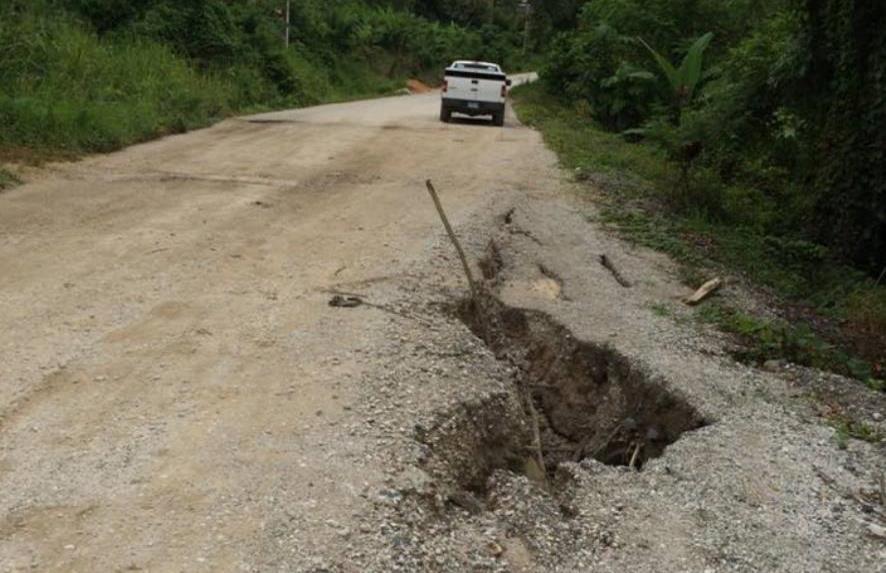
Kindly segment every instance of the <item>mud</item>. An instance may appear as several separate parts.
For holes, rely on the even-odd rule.
[[[510,392],[492,394],[480,401],[467,401],[440,412],[431,427],[415,426],[414,438],[427,449],[421,465],[438,483],[435,502],[475,513],[494,509],[494,483],[504,473],[527,477],[559,505],[563,519],[571,519],[569,480],[559,473],[560,464],[592,458],[609,466],[625,466],[640,472],[648,459],[659,457],[684,434],[709,424],[685,398],[667,389],[664,383],[612,349],[582,341],[544,313],[508,307],[486,291],[479,312],[471,300],[464,300],[450,310],[492,351],[512,384]],[[484,261],[484,269],[502,265],[497,250],[491,248],[492,259]]]
[[[658,457],[685,432],[701,428],[709,423],[684,398],[666,389],[666,384],[650,375],[614,350],[577,340],[570,331],[542,313],[507,307],[491,296],[483,303],[486,325],[481,325],[470,305],[461,304],[459,315],[474,333],[482,338],[498,358],[514,366],[518,374],[515,381],[520,390],[530,396],[538,412],[543,455],[546,466],[551,473],[561,462],[578,462],[589,457],[609,465],[628,465],[639,470],[648,459]]]

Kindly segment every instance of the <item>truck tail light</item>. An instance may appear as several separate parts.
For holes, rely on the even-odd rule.
[[[501,90],[501,96],[502,98],[506,98],[507,96],[507,85],[502,85]]]
[[[446,80],[444,79],[442,86],[442,91],[443,93],[447,93],[448,89],[448,80]]]

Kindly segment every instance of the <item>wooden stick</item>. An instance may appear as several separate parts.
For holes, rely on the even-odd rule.
[[[584,451],[590,444],[596,436],[594,435],[586,439],[580,444],[576,448],[573,455],[573,459],[575,462],[579,462],[586,457],[591,457],[595,458],[599,453],[603,451],[616,436],[622,428],[622,424],[618,423],[603,443],[596,448],[591,454],[590,456],[584,456]]]
[[[879,482],[879,488],[880,502],[883,507],[886,508],[886,475],[881,471]]]
[[[688,305],[693,306],[698,304],[723,286],[723,281],[720,277],[709,280],[704,284],[691,296],[683,301]]]
[[[639,453],[642,446],[640,442],[638,442],[635,447],[634,451],[629,463],[629,468],[634,471],[635,468],[635,464]]]
[[[531,392],[526,392],[526,400],[532,423],[533,437],[533,447],[537,462],[542,473],[547,477],[547,472],[544,457],[543,447],[541,439],[541,433],[538,413],[534,405]]]
[[[622,287],[629,288],[632,286],[632,283],[623,277],[612,261],[605,254],[601,254],[599,257],[600,262],[604,267],[610,271],[616,280]]]
[[[472,299],[479,308],[479,290],[476,284],[465,253],[454,232],[445,213],[441,202],[431,180],[426,180],[426,186],[444,226],[449,238],[453,244],[461,261],[472,295]]]

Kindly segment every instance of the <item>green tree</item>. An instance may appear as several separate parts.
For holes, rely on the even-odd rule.
[[[657,52],[642,39],[639,40],[653,56],[669,85],[670,90],[668,95],[672,109],[672,117],[675,123],[679,123],[683,109],[691,103],[703,78],[703,55],[713,37],[713,33],[706,33],[691,44],[678,69],[674,67],[668,59]]]

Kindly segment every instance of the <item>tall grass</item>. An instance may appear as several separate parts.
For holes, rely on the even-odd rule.
[[[179,132],[210,123],[229,114],[374,96],[395,91],[408,77],[431,78],[455,57],[513,61],[519,36],[493,26],[479,28],[427,19],[404,7],[397,9],[376,1],[329,2],[325,0],[302,0],[293,6],[294,43],[287,49],[281,42],[282,25],[271,2],[248,0],[205,0],[181,3],[175,0],[141,0],[122,4],[108,0],[0,0],[0,157],[41,159],[97,151],[107,151],[163,134]]]
[[[264,36],[255,36],[256,45],[235,56],[206,61],[189,58],[176,43],[138,34],[136,28],[98,35],[92,27],[68,13],[45,10],[6,11],[0,8],[0,156],[42,158],[108,151],[165,134],[178,133],[209,124],[230,114],[374,96],[391,92],[400,87],[411,69],[389,74],[396,57],[381,42],[357,52],[339,53],[329,48],[315,53],[299,45],[288,51]]]
[[[0,145],[36,148],[50,148],[77,152],[90,150],[105,151],[160,134],[181,131],[204,124],[225,114],[237,101],[235,85],[213,76],[200,74],[164,46],[135,38],[127,39],[101,40],[72,21],[26,17],[16,22],[6,20],[0,24],[0,43],[4,48],[0,58]]]

